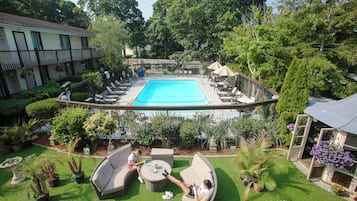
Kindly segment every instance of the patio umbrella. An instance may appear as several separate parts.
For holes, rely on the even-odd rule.
[[[220,69],[222,66],[219,62],[215,62],[211,64],[207,67],[207,69],[214,70]]]
[[[219,76],[235,76],[236,74],[236,73],[232,71],[229,67],[225,65],[226,66],[222,66],[221,68],[214,71],[213,70],[213,74],[215,74]]]

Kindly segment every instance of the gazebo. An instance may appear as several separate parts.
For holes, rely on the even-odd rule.
[[[320,179],[324,182],[331,185],[338,184],[342,185],[351,193],[357,192],[357,173],[356,169],[357,159],[357,94],[353,95],[337,101],[321,102],[316,102],[310,105],[304,110],[305,114],[298,115],[294,126],[293,132],[288,154],[288,159],[295,161],[306,175],[308,179]],[[328,141],[338,147],[350,152],[354,165],[346,169],[337,168],[333,165],[323,164],[319,162],[316,158],[310,155],[310,151],[313,146],[322,141]]]

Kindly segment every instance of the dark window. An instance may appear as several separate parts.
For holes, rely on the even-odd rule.
[[[63,49],[71,49],[70,40],[69,35],[60,35],[60,41],[62,50]]]
[[[82,49],[88,49],[88,38],[86,37],[81,37],[81,41]]]
[[[32,40],[34,48],[39,50],[43,50],[43,47],[40,33],[38,32],[31,32]]]

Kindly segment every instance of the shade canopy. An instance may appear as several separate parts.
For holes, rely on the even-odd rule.
[[[225,65],[221,67],[221,68],[214,71],[213,70],[213,74],[215,74],[219,76],[234,76],[237,74],[231,70],[228,66]]]
[[[223,66],[218,62],[217,61],[213,63],[208,66],[207,69],[213,70],[217,70],[221,68]]]
[[[341,100],[321,103],[316,103],[311,106],[307,107],[304,112],[309,115],[321,122],[331,127],[353,134],[357,134],[357,93],[353,95]]]

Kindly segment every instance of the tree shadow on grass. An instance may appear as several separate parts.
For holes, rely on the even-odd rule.
[[[217,194],[215,200],[234,201],[240,201],[240,195],[235,183],[233,179],[232,180],[232,175],[228,175],[225,171],[220,168],[215,168],[216,176],[217,174],[218,185]]]
[[[192,164],[189,163],[192,163],[188,160],[174,160],[174,168],[179,168],[188,167]]]

